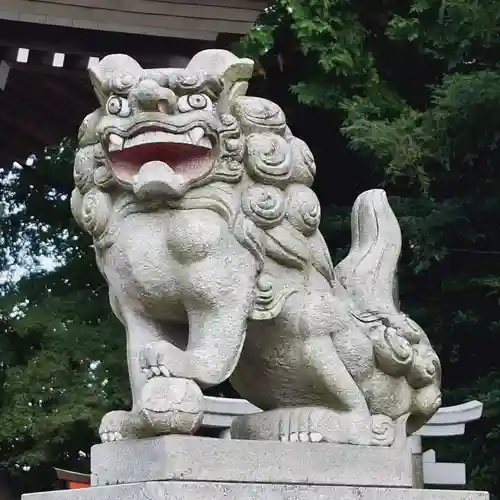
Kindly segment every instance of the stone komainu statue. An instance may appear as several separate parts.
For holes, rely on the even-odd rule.
[[[217,385],[229,377],[237,392],[265,411],[233,422],[232,437],[388,445],[393,442],[398,421],[411,433],[425,423],[440,407],[440,362],[421,328],[400,311],[394,296],[397,263],[401,248],[401,230],[382,190],[363,192],[355,202],[352,217],[353,242],[349,255],[334,269],[319,227],[320,206],[311,186],[315,173],[314,159],[306,144],[291,134],[281,109],[275,103],[245,95],[254,64],[223,50],[207,50],[196,54],[185,69],[145,69],[126,55],[109,55],[89,70],[100,107],[82,122],[74,169],[75,188],[71,202],[73,216],[94,239],[97,264],[108,283],[112,309],[125,328],[133,406],[131,411],[113,411],[103,417],[99,434],[104,441],[173,433],[194,433],[201,423],[204,403],[201,388]]]

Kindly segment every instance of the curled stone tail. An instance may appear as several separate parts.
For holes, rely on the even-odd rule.
[[[388,202],[385,192],[379,189],[373,189],[363,193],[356,199],[351,216],[351,226],[352,238],[351,249],[347,257],[336,266],[336,275],[341,285],[346,289],[353,299],[359,311],[391,315],[399,312],[397,293],[397,266],[401,251],[402,239],[399,224]]]

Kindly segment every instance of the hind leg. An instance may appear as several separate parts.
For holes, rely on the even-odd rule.
[[[302,345],[302,362],[304,378],[308,380],[316,399],[325,408],[321,411],[315,410],[310,415],[315,424],[315,430],[327,440],[347,442],[367,445],[373,442],[372,425],[372,417],[364,393],[349,370],[343,355],[348,352],[356,358],[354,366],[363,365],[370,357],[370,349],[366,350],[364,339],[357,331],[352,329],[352,324],[342,302],[337,299],[330,290],[323,292],[319,289],[309,291],[301,305],[298,335]],[[333,340],[343,339],[345,349],[340,354]]]
[[[302,349],[304,373],[314,388],[324,405],[338,411],[355,412],[362,416],[369,416],[370,412],[364,394],[354,379],[336,348],[332,339],[340,335],[347,337],[351,336],[349,319],[344,312],[343,305],[330,293],[317,292],[313,290],[307,294],[308,300],[302,302],[299,324],[299,335],[302,340]],[[357,349],[354,344],[352,349]]]
[[[372,436],[372,420],[359,415],[354,412],[340,412],[324,407],[312,406],[310,407],[293,407],[281,408],[259,413],[237,417],[233,420],[230,433],[233,439],[266,440],[296,442],[326,442],[361,445],[386,444],[388,442],[376,443]],[[390,434],[390,428],[387,433]]]
[[[370,416],[368,405],[362,391],[351,376],[340,357],[334,348],[331,338],[327,336],[311,338],[304,342],[303,348],[304,362],[304,368],[317,392],[321,393],[322,402],[327,406],[338,411],[355,412],[362,416]]]

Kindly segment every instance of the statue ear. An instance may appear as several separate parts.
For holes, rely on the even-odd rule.
[[[132,86],[136,85],[144,75],[144,71],[137,61],[131,57],[123,54],[112,54],[105,57],[88,68],[90,79],[97,97],[101,105],[104,105],[111,92],[126,94]]]
[[[221,78],[224,88],[219,100],[219,107],[222,112],[228,112],[231,104],[235,99],[246,94],[248,87],[248,83],[253,73],[254,62],[252,60],[244,58],[246,59],[239,59],[228,67],[224,72]]]
[[[105,104],[106,100],[105,94],[103,90],[103,79],[101,70],[100,65],[100,61],[90,65],[88,69],[90,80],[97,98],[101,106]]]
[[[252,60],[244,58],[240,59],[230,52],[225,50],[217,49],[209,49],[200,52],[193,57],[185,69],[188,70],[206,73],[218,77],[223,84],[223,90],[219,100],[219,110],[224,113],[228,111],[231,102],[237,97],[245,94],[248,87],[248,81],[252,76],[254,64]]]

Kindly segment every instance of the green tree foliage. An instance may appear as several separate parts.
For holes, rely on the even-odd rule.
[[[3,189],[1,203],[3,207],[0,258],[5,270],[0,297],[0,320],[4,334],[0,338],[1,369],[0,406],[0,463],[20,479],[23,491],[34,491],[53,487],[55,476],[53,466],[67,467],[87,472],[89,447],[96,442],[96,430],[103,413],[111,408],[128,405],[128,386],[125,361],[124,336],[107,303],[107,290],[96,268],[90,239],[80,231],[70,215],[69,196],[72,186],[72,167],[74,144],[65,140],[59,147],[51,148],[33,165],[2,172]]]

